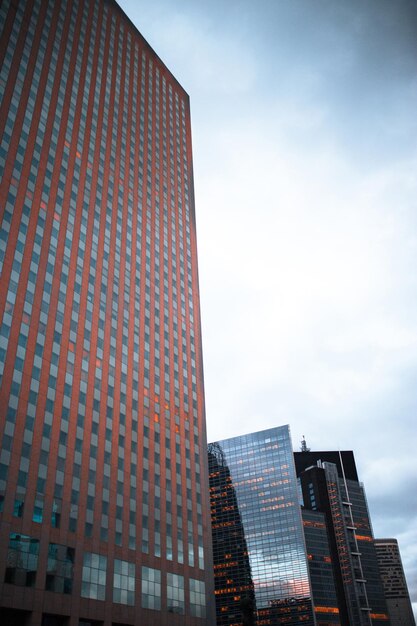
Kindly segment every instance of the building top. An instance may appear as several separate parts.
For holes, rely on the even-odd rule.
[[[312,465],[316,465],[318,461],[334,463],[337,467],[339,476],[343,478],[343,474],[348,479],[358,481],[358,476],[353,451],[310,451],[308,452],[294,452],[295,463],[297,472],[298,475]]]
[[[250,440],[262,438],[268,438],[269,434],[276,436],[277,431],[282,431],[283,436],[286,436],[290,429],[289,425],[282,425],[274,427],[267,429],[263,429],[259,431],[244,434],[233,437],[221,439],[212,442],[208,445],[211,445],[222,442],[222,443],[231,442],[235,440],[240,441]]]
[[[183,92],[189,102],[189,94],[184,88],[178,80],[169,69],[166,64],[156,52],[145,38],[138,28],[115,0],[104,0],[108,3],[113,5],[117,11],[119,11],[123,17],[124,22],[129,22],[132,27],[152,54],[163,66],[163,68],[169,76],[171,80],[177,84]]]

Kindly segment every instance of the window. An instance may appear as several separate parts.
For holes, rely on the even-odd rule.
[[[192,616],[205,618],[206,614],[205,582],[201,581],[190,578],[189,582],[190,588],[190,612]]]
[[[39,545],[39,540],[32,538],[29,536],[11,533],[9,540],[9,545],[7,557],[7,565],[5,575],[5,582],[21,586],[34,587],[38,563]]]
[[[107,563],[107,557],[97,554],[87,552],[84,555],[82,575],[82,583],[81,596],[87,598],[99,600],[105,600],[106,577]]]
[[[45,589],[51,591],[67,594],[72,593],[73,568],[75,552],[74,548],[68,547],[60,544],[50,543],[48,550],[48,556]]]
[[[142,607],[156,610],[160,610],[161,606],[161,571],[144,566],[142,568]]]
[[[53,528],[59,528],[60,526],[61,514],[61,505],[60,501],[54,500],[52,509],[51,520],[51,524]]]
[[[115,559],[114,564],[113,598],[113,601],[119,603],[134,606],[135,600],[135,564],[123,560]]]
[[[39,523],[42,523],[43,517],[43,501],[37,498],[35,502],[33,510],[32,521]]]
[[[173,574],[167,573],[167,608],[169,612],[175,613],[184,614],[185,610],[184,593],[184,577],[180,575]]]
[[[13,514],[16,517],[22,518],[23,517],[24,503],[21,499],[16,499],[14,503]]]

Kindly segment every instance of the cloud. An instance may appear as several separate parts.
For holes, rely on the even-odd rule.
[[[224,32],[219,24],[214,21],[208,14],[199,14],[197,20],[193,14],[184,10],[180,4],[173,9],[162,11],[161,6],[147,9],[146,16],[149,41],[157,41],[157,53],[166,61],[169,68],[188,91],[192,88],[197,97],[214,99],[226,95],[242,94],[252,89],[256,76],[257,62],[250,49],[246,44],[243,33]]]
[[[403,189],[411,164],[407,163],[381,185],[377,182],[383,175],[358,176],[335,150],[325,149],[311,162],[308,155],[298,155],[287,145],[282,146],[264,133],[251,135],[249,123],[242,128],[216,135],[213,141],[219,154],[214,170],[197,176],[197,194],[201,207],[199,215],[201,276],[209,291],[207,308],[220,299],[224,304],[219,311],[223,322],[215,325],[216,333],[230,320],[233,330],[239,335],[252,330],[255,323],[260,328],[245,339],[245,344],[252,353],[265,345],[262,334],[267,333],[269,343],[308,346],[305,335],[314,330],[318,335],[316,349],[337,353],[355,344],[358,349],[415,349],[415,325],[407,326],[391,300],[392,293],[405,292],[410,284],[410,270],[416,251],[413,231],[407,232],[412,215],[395,215],[389,203],[399,185]],[[212,241],[216,241],[216,255],[211,254]],[[409,184],[408,199],[412,197],[414,186]]]

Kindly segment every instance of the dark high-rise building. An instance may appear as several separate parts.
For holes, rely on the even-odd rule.
[[[209,470],[211,489],[211,511],[213,543],[216,547],[214,555],[214,573],[216,589],[222,591],[218,598],[218,603],[220,607],[216,621],[217,626],[227,625],[234,622],[240,623],[244,626],[250,626],[254,624],[256,610],[254,588],[248,549],[244,527],[235,488],[225,456],[220,444],[209,444],[208,450],[209,460]]]
[[[386,600],[391,622],[391,626],[415,626],[415,620],[413,615],[412,608],[398,544],[396,539],[388,538],[383,539],[375,539],[375,546]]]
[[[353,453],[349,451],[341,452],[298,452],[294,453],[297,472],[301,484],[304,507],[309,510],[323,512],[326,522],[340,615],[340,623],[344,626],[389,626],[389,618],[380,576],[369,514],[363,485],[359,482]]]
[[[113,0],[3,0],[0,5],[0,602],[1,624],[59,625],[208,624],[211,620],[212,574],[204,404],[189,103],[187,94]]]
[[[209,444],[209,460],[210,494],[213,530],[213,545],[217,623],[231,626],[291,624],[315,625],[308,566],[292,447],[288,425]]]
[[[333,559],[330,547],[328,529],[325,514],[319,511],[302,508],[302,515],[307,554],[316,618],[318,626],[340,626],[340,615],[334,574]]]

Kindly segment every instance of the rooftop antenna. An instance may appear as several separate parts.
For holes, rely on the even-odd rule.
[[[307,447],[307,445],[306,440],[304,435],[302,436],[301,445],[301,452],[310,452],[310,448]]]

